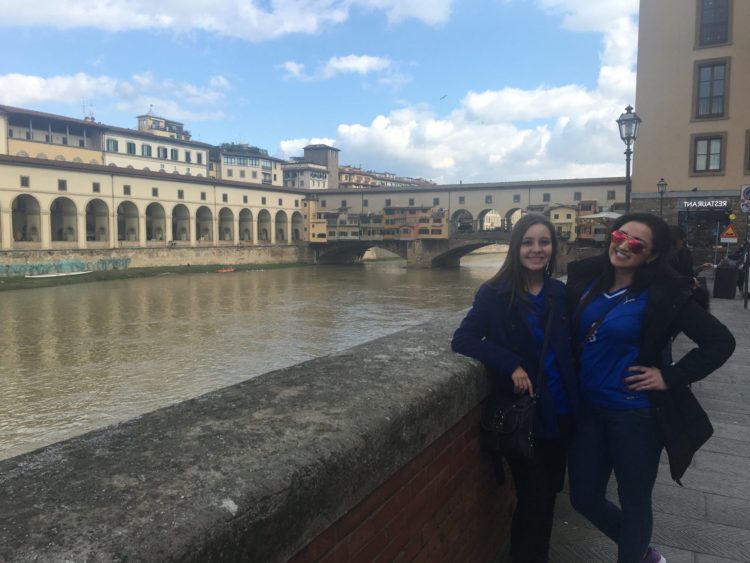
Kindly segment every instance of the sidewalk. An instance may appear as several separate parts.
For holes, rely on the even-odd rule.
[[[711,419],[715,430],[714,435],[698,453],[683,479],[683,489],[671,480],[664,455],[654,491],[654,531],[652,543],[660,550],[669,563],[737,563],[750,561],[750,309],[744,310],[739,294],[734,300],[711,299],[711,310],[733,333],[737,341],[736,352],[721,369],[693,386],[693,390]],[[571,508],[568,496],[565,492],[559,496],[550,557],[553,563],[607,563],[616,561],[616,549],[612,543]],[[678,359],[693,344],[682,335],[675,344],[674,355]],[[616,499],[616,489],[610,482],[610,498]]]

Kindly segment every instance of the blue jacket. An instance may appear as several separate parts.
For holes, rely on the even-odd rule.
[[[540,350],[528,324],[523,306],[516,298],[511,305],[511,288],[508,284],[490,285],[485,283],[478,289],[473,305],[454,334],[452,341],[452,351],[480,360],[486,366],[491,383],[491,400],[508,400],[514,396],[512,373],[520,365],[528,373],[539,399],[535,432],[538,437],[556,437],[558,433],[553,401],[549,389],[539,390],[537,384],[537,374]],[[549,348],[554,353],[561,376],[563,386],[570,402],[571,412],[575,414],[579,405],[579,392],[575,371],[569,318],[566,305],[566,292],[564,283],[548,277],[545,281],[544,290],[547,298],[545,312],[550,303],[554,302]]]

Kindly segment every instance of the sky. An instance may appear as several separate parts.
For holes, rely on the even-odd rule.
[[[249,143],[281,158],[300,156],[306,143],[327,143],[341,150],[340,163],[448,183],[624,176],[624,149],[615,120],[629,103],[635,105],[638,0],[1,0],[0,13],[6,55],[0,61],[0,103],[79,118],[89,115],[108,125],[137,128],[136,116],[152,110],[159,116],[183,122],[195,140],[213,144],[225,142]]]

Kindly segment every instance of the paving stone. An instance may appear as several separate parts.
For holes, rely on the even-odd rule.
[[[748,530],[750,530],[750,504],[747,500],[734,498],[723,496],[706,494],[705,497],[707,518],[709,521]]]

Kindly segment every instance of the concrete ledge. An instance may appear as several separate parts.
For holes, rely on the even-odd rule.
[[[460,317],[452,314],[430,324],[420,326],[332,355],[274,372],[114,426],[0,462],[0,561],[285,561],[479,404],[487,390],[482,368],[477,363],[450,353],[449,338]]]

